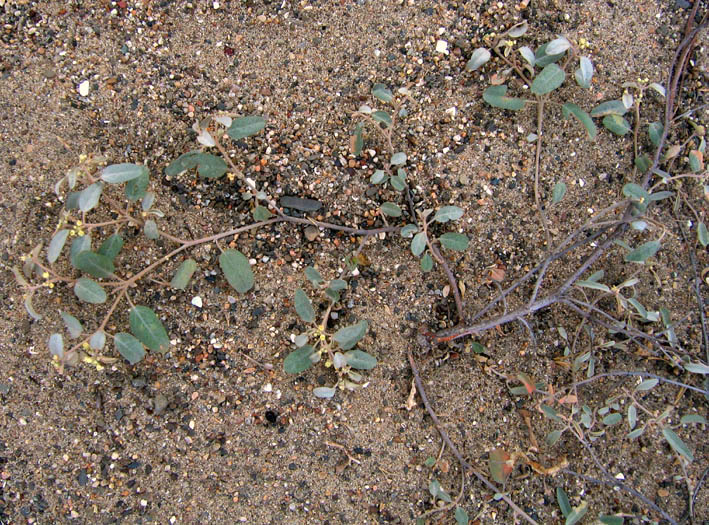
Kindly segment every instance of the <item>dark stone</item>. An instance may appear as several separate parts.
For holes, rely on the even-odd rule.
[[[312,211],[317,211],[322,207],[322,203],[318,201],[312,199],[302,198],[290,196],[285,196],[280,199],[281,206],[294,209],[305,212]]]

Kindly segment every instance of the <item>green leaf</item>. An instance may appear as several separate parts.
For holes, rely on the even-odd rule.
[[[628,111],[624,104],[621,100],[610,100],[602,103],[590,112],[591,117],[603,117],[609,115],[613,115],[622,116]]]
[[[353,368],[363,370],[368,370],[373,368],[377,365],[377,359],[366,352],[359,350],[350,350],[344,354],[348,365]]]
[[[55,233],[53,236],[48,247],[47,254],[47,259],[49,263],[54,263],[58,258],[64,246],[69,234],[69,229],[63,229]]]
[[[607,525],[623,525],[624,521],[624,517],[613,515],[604,515],[599,515],[599,520],[602,524]]]
[[[651,160],[647,154],[644,154],[635,158],[635,165],[641,173],[646,173],[650,168],[652,164]]]
[[[429,253],[425,253],[427,254],[424,254],[420,261],[421,270],[426,273],[427,272],[431,271],[433,267],[433,260]]]
[[[264,129],[266,122],[264,118],[260,116],[247,116],[245,117],[240,117],[233,120],[232,123],[227,130],[227,134],[234,140],[239,140],[254,135]]]
[[[562,434],[562,430],[556,430],[552,431],[546,436],[545,441],[548,446],[553,446],[557,443],[560,438]]]
[[[692,453],[686,445],[673,430],[668,427],[664,427],[662,430],[663,435],[668,442],[672,448],[676,452],[684,457],[690,462],[692,462],[694,458]]]
[[[554,185],[552,192],[552,204],[556,204],[562,200],[566,192],[567,188],[566,184],[564,182],[560,182]]]
[[[453,232],[449,232],[440,236],[439,239],[441,245],[445,248],[457,251],[463,251],[467,250],[469,239],[463,234]]]
[[[377,122],[384,123],[387,127],[392,124],[392,120],[390,116],[387,112],[379,110],[372,113],[371,118]]]
[[[575,74],[575,78],[579,86],[580,86],[586,89],[589,89],[591,85],[591,81],[594,71],[593,65],[590,59],[584,56],[580,57],[580,67],[576,70]]]
[[[572,508],[569,502],[568,497],[563,488],[557,486],[556,493],[557,501],[563,516],[567,517],[572,513]]]
[[[643,263],[649,258],[655,255],[660,248],[662,244],[658,241],[652,241],[645,243],[632,251],[625,256],[625,262],[634,262]]]
[[[469,517],[467,513],[463,508],[458,506],[455,511],[454,515],[457,525],[469,525]]]
[[[333,337],[333,340],[338,343],[339,347],[344,350],[348,350],[354,347],[364,336],[368,328],[368,323],[365,319],[355,324],[342,328],[335,333]]]
[[[562,115],[565,120],[572,114],[584,127],[590,140],[594,140],[597,134],[597,128],[590,115],[575,104],[571,103],[565,103],[562,107]]]
[[[637,410],[634,404],[629,404],[627,414],[628,426],[631,431],[636,427],[637,421]]]
[[[312,284],[317,286],[323,282],[323,279],[319,272],[312,266],[307,266],[304,271],[306,277]]]
[[[655,378],[651,378],[651,379],[644,380],[634,388],[635,391],[648,391],[655,387],[659,382],[659,380]]]
[[[400,234],[403,238],[409,238],[413,237],[414,234],[418,232],[418,226],[414,224],[407,224],[401,229]]]
[[[106,278],[112,276],[115,271],[115,267],[111,259],[103,255],[89,251],[81,251],[75,258],[75,265],[78,269],[98,278]]]
[[[57,356],[59,359],[63,359],[64,355],[64,343],[62,335],[58,333],[52,333],[48,341],[48,346],[51,356]]]
[[[66,197],[65,202],[65,210],[74,210],[79,209],[79,198],[82,192],[78,191],[74,191],[69,193]]]
[[[313,393],[316,397],[328,399],[334,397],[336,390],[334,387],[318,387],[313,389]]]
[[[132,333],[147,347],[151,350],[163,354],[169,350],[170,341],[167,333],[160,320],[153,310],[145,306],[135,306],[130,310],[129,321]]]
[[[570,42],[564,37],[559,37],[549,42],[545,50],[545,53],[550,55],[561,54],[567,51],[571,46]]]
[[[411,250],[413,254],[417,257],[421,255],[426,247],[426,232],[418,232],[413,238],[411,244]]]
[[[97,182],[92,184],[81,191],[78,197],[78,208],[83,212],[87,212],[94,208],[98,204],[104,185],[102,182]]]
[[[553,420],[559,421],[563,421],[562,420],[558,415],[557,411],[550,406],[543,404],[541,404],[541,409],[544,415],[549,418]]]
[[[32,295],[27,295],[24,299],[23,303],[24,303],[25,308],[29,315],[35,320],[40,320],[44,317],[42,315],[36,312],[32,303]]]
[[[379,184],[383,182],[385,182],[387,177],[385,172],[383,170],[379,169],[375,170],[374,174],[370,177],[370,183],[375,184]]]
[[[547,48],[551,42],[544,44],[538,48],[535,54],[535,65],[540,67],[544,67],[559,60],[564,56],[565,52],[554,54],[548,55],[546,52]]]
[[[701,152],[697,150],[693,150],[689,152],[688,159],[689,165],[692,172],[697,172],[703,170],[703,156]]]
[[[101,331],[97,331],[90,337],[89,342],[90,347],[94,350],[100,351],[104,348],[106,340],[106,336],[105,332]]]
[[[498,86],[489,86],[483,93],[483,99],[491,106],[503,109],[514,110],[521,110],[524,106],[526,101],[522,99],[505,96],[507,89],[507,85],[502,85]]]
[[[394,189],[398,191],[402,191],[406,189],[406,183],[404,177],[403,179],[400,175],[396,175],[391,177],[390,177],[389,181]]]
[[[581,502],[578,506],[573,508],[571,512],[566,518],[565,525],[574,525],[580,521],[587,512],[588,508],[587,502]]]
[[[612,426],[617,424],[621,422],[623,418],[621,414],[616,412],[606,415],[602,420],[603,424],[607,425],[608,426]]]
[[[221,268],[224,273],[227,280],[232,287],[240,293],[245,293],[253,287],[254,283],[254,275],[248,260],[239,250],[227,249],[219,257],[219,263]]]
[[[74,285],[74,294],[81,300],[93,304],[100,304],[105,302],[107,298],[107,295],[104,289],[99,284],[92,280],[87,278],[79,278]]]
[[[115,335],[114,340],[118,352],[132,365],[136,364],[143,359],[145,355],[145,351],[140,341],[130,334],[122,332]]]
[[[391,158],[390,163],[392,165],[402,165],[406,163],[407,157],[405,153],[403,152],[398,152],[394,154],[393,154]]]
[[[174,289],[183,290],[187,287],[192,276],[198,267],[198,266],[195,260],[190,258],[182,262],[175,273],[169,285]]]
[[[436,464],[436,460],[434,457],[430,456],[428,457],[427,457],[424,463],[424,465],[430,468],[431,467]]]
[[[379,83],[375,83],[372,89],[372,95],[381,101],[387,103],[393,99],[393,95],[390,89],[385,86],[386,85]]]
[[[266,207],[258,205],[253,210],[253,216],[254,220],[259,221],[264,221],[270,219],[273,215]]]
[[[311,323],[315,321],[315,312],[310,300],[304,291],[300,288],[298,288],[295,293],[295,308],[298,315],[304,322]]]
[[[129,163],[123,163],[106,166],[101,173],[101,180],[110,184],[120,184],[137,178],[148,173],[148,169],[146,166]]]
[[[474,71],[476,70],[487,62],[488,62],[491,57],[490,51],[484,48],[477,48],[472,54],[465,67],[466,71]]]
[[[650,194],[643,188],[639,185],[634,183],[628,183],[623,186],[623,194],[627,197],[636,202],[641,203],[645,203],[650,200]]]
[[[225,161],[220,157],[195,150],[186,153],[180,156],[167,167],[165,171],[168,176],[175,176],[187,170],[197,167],[199,175],[206,178],[218,178],[224,175],[228,171],[228,167]]]
[[[60,310],[59,312],[69,333],[70,338],[74,339],[80,336],[83,331],[83,327],[80,321],[75,317],[67,313]]]
[[[430,482],[429,487],[429,492],[435,499],[439,499],[448,503],[453,502],[449,494],[443,489],[438,481],[434,479]]]
[[[628,439],[635,439],[642,435],[645,431],[645,427],[644,426],[633,430],[634,431],[628,433],[626,436]]]
[[[402,211],[400,207],[396,204],[391,202],[384,202],[380,208],[381,212],[388,216],[395,217],[399,217],[402,215]]]
[[[147,238],[151,240],[155,240],[159,238],[159,234],[156,222],[154,220],[150,219],[145,221],[143,231]]]
[[[339,291],[343,290],[347,288],[347,282],[341,279],[333,279],[328,285],[328,289],[334,290],[335,291]]]
[[[679,423],[686,424],[699,424],[706,425],[707,421],[705,417],[699,414],[687,414],[682,416]]]
[[[461,218],[464,212],[460,207],[454,206],[444,206],[437,211],[434,217],[434,221],[441,223],[445,223],[452,220],[457,220]]]
[[[531,86],[531,92],[537,95],[543,95],[549,93],[560,86],[565,81],[565,72],[557,65],[552,63],[546,66],[535,78]]]
[[[129,201],[134,202],[144,197],[149,183],[149,174],[146,168],[146,171],[138,177],[127,182],[125,188],[125,193],[126,197]]]
[[[622,136],[629,132],[631,128],[629,123],[622,117],[614,114],[604,116],[602,123],[610,131],[617,135]]]
[[[709,366],[702,363],[697,362],[695,363],[688,363],[683,366],[688,372],[693,373],[705,375],[709,374]]]
[[[658,147],[661,139],[664,128],[662,122],[658,121],[649,124],[648,129],[648,133],[651,143],[656,147]]]
[[[354,139],[352,151],[352,155],[359,156],[363,148],[363,135],[362,133],[363,129],[363,125],[361,122],[356,125],[355,130],[353,135]]]
[[[118,254],[122,248],[124,242],[120,234],[116,233],[108,237],[101,245],[98,250],[98,253],[106,257],[110,260],[113,261]]]
[[[490,452],[488,462],[488,469],[493,480],[500,484],[504,484],[512,470],[512,468],[508,462],[511,458],[508,452],[502,449],[495,449]]]
[[[284,372],[291,374],[299,374],[308,369],[313,363],[310,357],[314,351],[313,347],[310,345],[305,345],[290,353],[284,360]]]

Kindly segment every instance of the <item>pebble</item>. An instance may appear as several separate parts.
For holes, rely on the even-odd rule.
[[[197,307],[198,308],[202,308],[203,304],[202,298],[200,296],[196,296],[192,298],[191,303],[193,305]]]
[[[154,407],[154,414],[159,415],[164,412],[168,405],[168,401],[166,397],[162,394],[157,394],[154,399],[153,403]]]
[[[305,228],[304,234],[307,240],[309,241],[313,241],[318,238],[319,234],[319,231],[317,227],[313,226],[309,226]]]
[[[89,95],[90,87],[89,81],[88,80],[84,80],[79,84],[78,89],[79,94],[83,97],[85,97]]]

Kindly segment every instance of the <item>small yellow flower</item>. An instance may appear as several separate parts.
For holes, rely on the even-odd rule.
[[[77,234],[80,238],[81,237],[85,235],[85,232],[82,230],[79,230]]]
[[[48,279],[49,277],[49,273],[46,271],[45,270],[42,274],[42,276],[43,278]]]
[[[86,154],[80,154],[79,158],[79,162],[83,163],[88,158]]]
[[[227,178],[230,181],[228,182],[233,182],[236,177],[236,176],[234,173],[230,172],[226,174]]]
[[[79,227],[83,225],[83,222],[81,220],[77,220],[75,223],[77,227]]]
[[[90,346],[88,342],[84,341],[81,346],[82,346],[83,349],[88,350],[89,350]]]

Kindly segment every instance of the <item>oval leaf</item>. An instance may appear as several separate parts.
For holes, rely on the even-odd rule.
[[[104,348],[106,340],[106,336],[105,332],[101,331],[97,331],[90,337],[89,342],[90,347],[94,350],[100,351]]]
[[[323,282],[323,279],[319,272],[312,266],[307,266],[304,271],[306,277],[310,282],[316,286]]]
[[[469,239],[465,235],[458,233],[452,232],[442,234],[439,238],[441,245],[445,248],[457,251],[463,251],[467,250]]]
[[[392,156],[390,162],[393,165],[401,165],[405,163],[407,159],[407,155],[403,152],[398,152],[393,155]]]
[[[662,430],[663,435],[673,449],[679,454],[686,458],[689,462],[693,461],[693,454],[686,445],[673,430],[668,427],[664,427]]]
[[[402,215],[402,211],[400,207],[394,203],[388,202],[384,202],[380,208],[381,212],[388,216],[395,217],[399,217]]]
[[[685,369],[689,372],[693,373],[706,375],[709,374],[709,367],[705,364],[697,362],[698,363],[689,363],[684,365]]]
[[[564,81],[566,76],[563,70],[556,64],[548,64],[535,78],[532,84],[531,89],[532,93],[539,95],[543,95],[548,93],[559,87]]]
[[[87,212],[94,208],[97,205],[104,186],[102,182],[96,182],[81,191],[78,197],[78,207],[83,212]]]
[[[59,312],[70,335],[70,338],[74,339],[80,336],[83,331],[83,327],[79,320],[75,317],[67,313],[60,310]]]
[[[144,233],[149,240],[155,240],[159,238],[159,234],[156,222],[151,219],[145,221],[144,226]]]
[[[98,250],[99,254],[104,256],[111,260],[115,258],[121,250],[124,243],[122,238],[120,234],[116,233],[107,238],[101,245]]]
[[[81,251],[75,258],[75,265],[78,269],[98,278],[107,278],[114,274],[115,270],[115,267],[112,260],[105,256],[91,251]]]
[[[567,188],[565,182],[558,182],[554,187],[552,191],[552,203],[555,204],[562,200],[566,192]]]
[[[336,391],[336,389],[332,387],[318,387],[313,389],[313,393],[316,397],[328,399],[333,397]]]
[[[490,51],[484,48],[477,48],[472,54],[465,67],[466,71],[474,71],[476,70],[487,62],[488,62],[491,57]]]
[[[49,263],[54,263],[58,258],[64,246],[69,234],[69,230],[63,229],[54,234],[52,238],[48,247],[47,255],[47,259]]]
[[[346,361],[349,366],[356,369],[367,370],[374,368],[376,366],[377,362],[376,358],[365,352],[360,350],[352,350],[345,353]]]
[[[101,171],[101,180],[110,184],[120,184],[137,178],[144,174],[148,174],[148,170],[146,166],[129,163],[122,163],[108,166]]]
[[[132,333],[147,347],[151,350],[163,354],[168,351],[170,343],[168,335],[164,327],[158,317],[153,310],[145,306],[136,306],[130,310],[129,321]]]
[[[489,86],[483,93],[483,98],[489,105],[503,109],[514,110],[521,110],[524,106],[526,101],[522,99],[505,96],[507,89],[507,85],[502,85],[498,86]]]
[[[557,501],[563,516],[567,517],[571,514],[572,510],[568,497],[563,488],[557,487],[556,491]]]
[[[420,262],[421,270],[425,273],[426,273],[432,270],[433,266],[433,260],[430,254],[426,253],[421,258]]]
[[[610,100],[602,103],[591,111],[590,115],[593,117],[603,117],[609,115],[614,115],[623,116],[627,111],[627,109],[621,100]]]
[[[198,266],[195,260],[190,258],[182,262],[175,273],[170,283],[170,287],[180,290],[184,290],[187,286],[191,278]]]
[[[298,288],[295,293],[295,308],[297,313],[302,320],[307,323],[311,323],[315,321],[315,312],[310,300],[304,291],[300,288]]]
[[[64,355],[64,344],[62,335],[58,333],[53,333],[50,337],[48,341],[48,345],[49,349],[51,355],[55,356],[56,355],[59,359],[63,359]]]
[[[105,291],[99,284],[92,280],[87,278],[79,278],[74,285],[74,294],[81,300],[93,304],[100,304],[105,302],[107,298],[107,295]]]
[[[375,170],[374,174],[370,177],[370,183],[375,184],[379,184],[385,181],[386,179],[386,175],[384,171],[380,169],[376,170]]]
[[[545,50],[546,54],[551,55],[559,54],[563,53],[568,50],[571,46],[570,42],[564,37],[560,37],[548,43]]]
[[[444,206],[438,210],[434,217],[435,222],[444,223],[453,220],[457,220],[461,218],[463,214],[463,210],[459,207],[455,206]]]
[[[91,238],[89,234],[77,237],[72,243],[70,251],[70,259],[72,266],[77,267],[76,259],[79,254],[83,252],[91,249]]]
[[[348,350],[354,347],[365,335],[368,328],[368,323],[365,319],[356,324],[342,328],[335,333],[333,337],[333,340],[338,343],[341,349]]]
[[[625,256],[625,262],[634,262],[643,263],[649,258],[656,254],[656,253],[660,248],[662,244],[658,241],[650,241],[633,250]]]
[[[264,118],[260,116],[247,116],[234,119],[227,130],[227,134],[234,140],[239,140],[254,135],[263,129],[264,129],[266,122]]]
[[[664,129],[662,122],[656,121],[657,122],[650,123],[648,127],[648,135],[652,144],[656,147],[658,146],[663,133]]]
[[[617,135],[622,136],[628,133],[631,128],[629,123],[622,117],[618,115],[612,114],[613,115],[608,115],[603,118],[603,125],[610,131]]]
[[[134,202],[141,199],[145,196],[147,188],[149,184],[149,174],[146,168],[145,172],[138,177],[127,182],[125,188],[125,193],[126,197],[129,201]]]
[[[377,122],[384,123],[387,127],[392,124],[392,120],[390,116],[387,112],[379,110],[372,113],[372,119]]]
[[[417,225],[412,224],[408,224],[402,228],[400,232],[400,235],[404,238],[412,238],[415,233],[417,233],[418,229]]]
[[[413,238],[411,244],[411,250],[413,254],[417,257],[421,255],[426,247],[426,236],[425,232],[418,232]]]
[[[590,88],[591,81],[594,71],[592,63],[590,59],[584,56],[580,57],[580,67],[576,70],[575,74],[575,78],[579,86],[588,89]]]
[[[655,387],[659,382],[659,380],[655,378],[651,378],[653,379],[648,379],[643,381],[635,387],[635,391],[648,391]]]
[[[513,469],[511,462],[511,455],[502,449],[494,449],[489,453],[488,468],[491,476],[497,483],[504,484],[511,473]]]
[[[314,363],[310,358],[314,351],[313,347],[309,345],[306,345],[290,353],[284,360],[284,372],[291,374],[299,374],[308,369]]]
[[[372,95],[381,101],[388,103],[393,99],[393,95],[390,89],[383,84],[378,83],[373,85],[372,91]]]
[[[454,515],[457,525],[469,525],[469,517],[466,511],[461,507],[456,507]]]
[[[248,260],[241,252],[237,250],[230,249],[225,251],[220,255],[219,260],[220,266],[225,275],[226,279],[233,288],[240,293],[245,293],[253,287],[254,283],[254,275]]]
[[[589,115],[578,106],[572,103],[567,103],[562,106],[562,112],[563,118],[568,118],[569,115],[573,115],[583,125],[587,132],[589,139],[594,140],[597,134],[597,127]]]
[[[119,353],[132,365],[136,364],[143,359],[145,355],[145,351],[140,341],[130,334],[121,332],[115,335],[114,342]]]
[[[253,213],[254,220],[259,221],[264,221],[270,219],[273,215],[266,207],[258,205],[254,208]]]

